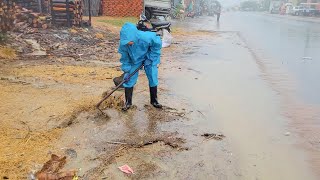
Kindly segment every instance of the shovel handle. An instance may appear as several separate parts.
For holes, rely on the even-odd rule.
[[[100,105],[108,98],[117,90],[126,82],[141,69],[144,65],[144,63],[142,63],[133,73],[129,74],[129,76],[124,79],[120,84],[103,98],[96,106],[96,108],[98,108],[99,110]]]

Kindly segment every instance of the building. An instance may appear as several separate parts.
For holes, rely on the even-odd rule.
[[[138,17],[141,13],[143,10],[143,0],[101,0],[102,2],[102,14],[106,16],[119,16],[123,17],[130,16],[134,16]]]

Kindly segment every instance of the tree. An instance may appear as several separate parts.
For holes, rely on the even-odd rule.
[[[263,10],[269,10],[271,0],[263,0],[262,2],[262,6]]]
[[[255,11],[259,9],[259,5],[258,2],[254,1],[245,1],[241,3],[240,7],[242,10],[249,11]]]

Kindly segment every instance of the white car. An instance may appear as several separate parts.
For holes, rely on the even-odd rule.
[[[298,16],[303,15],[303,14],[305,8],[301,6],[297,6],[293,7],[293,8],[291,12],[292,15],[294,15]]]

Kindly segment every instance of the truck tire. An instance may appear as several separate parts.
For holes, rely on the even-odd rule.
[[[152,17],[152,10],[148,8],[149,9],[145,9],[145,15],[148,20],[150,20]]]

